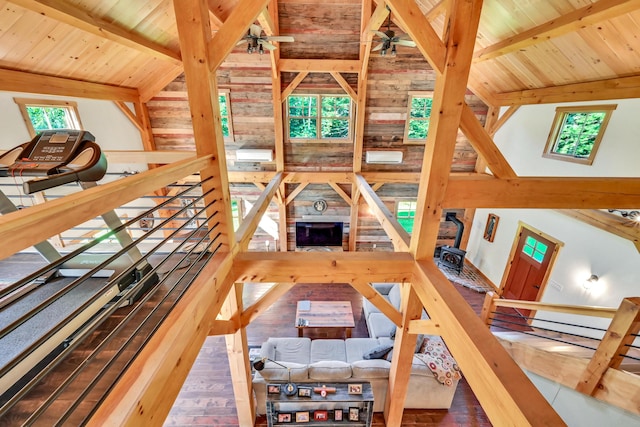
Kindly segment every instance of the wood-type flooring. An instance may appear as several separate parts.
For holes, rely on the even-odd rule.
[[[165,426],[238,426],[235,404],[229,369],[224,337],[220,336],[212,336],[207,339],[170,413],[165,422]],[[298,284],[247,327],[247,339],[250,347],[258,347],[270,336],[294,337],[298,335],[294,323],[297,300],[351,300],[356,325],[352,332],[352,337],[368,337],[368,332],[363,318],[362,299],[360,294],[347,284],[330,284],[322,285]],[[402,422],[403,426],[421,427],[438,426],[450,427],[455,426],[472,426],[485,427],[491,424],[464,377],[458,385],[452,406],[449,410],[405,410]],[[453,283],[477,314],[481,312],[484,294]],[[246,284],[244,291],[244,305],[248,306],[267,290],[269,286],[258,284]],[[305,331],[305,336],[312,338],[342,338],[343,331],[319,330],[310,329]],[[385,425],[383,413],[375,413],[372,426],[380,427]],[[263,415],[256,419],[256,426],[266,426],[267,422]]]

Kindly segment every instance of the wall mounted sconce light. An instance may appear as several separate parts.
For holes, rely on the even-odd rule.
[[[589,290],[598,282],[599,278],[597,275],[592,274],[591,276],[584,281],[583,286],[586,290]]]
[[[617,209],[608,209],[608,212],[612,213],[615,212],[619,212],[622,217],[631,219],[631,220],[640,222],[640,211],[634,210],[630,211],[626,211]]]

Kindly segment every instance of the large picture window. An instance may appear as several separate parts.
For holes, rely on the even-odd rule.
[[[44,99],[14,98],[14,100],[18,105],[23,118],[30,134],[32,138],[39,132],[49,129],[82,129],[77,107],[77,103],[69,101],[48,100]]]
[[[545,157],[586,164],[592,164],[612,111],[616,109],[616,105],[596,105],[580,107],[557,107],[553,124],[543,155]]]
[[[337,95],[305,95],[295,96],[291,95],[287,99],[287,114],[288,136],[289,141],[326,141],[331,140],[349,142],[352,138],[352,103],[350,97]]]
[[[416,92],[409,95],[407,115],[407,119],[405,127],[404,142],[415,144],[419,143],[424,144],[428,134],[433,99],[432,92]]]

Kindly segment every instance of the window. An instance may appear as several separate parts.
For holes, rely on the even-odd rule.
[[[612,111],[616,109],[616,105],[596,105],[580,107],[561,107],[557,108],[552,128],[542,157],[553,158],[573,162],[591,165],[610,117]]]
[[[287,101],[287,113],[288,135],[289,141],[316,141],[339,140],[346,142],[351,141],[352,127],[352,103],[350,97],[335,95],[305,95],[301,96],[288,96]]]
[[[19,107],[25,123],[32,138],[38,133],[44,130],[51,129],[62,129],[66,128],[73,129],[82,129],[77,108],[77,103],[68,101],[47,100],[43,99],[13,98]]]
[[[549,246],[541,242],[530,236],[527,236],[523,247],[522,252],[532,258],[539,263],[543,263],[542,262]]]
[[[401,226],[409,233],[412,232],[416,210],[417,202],[416,200],[409,200],[405,201],[398,201],[396,205],[396,218]]]
[[[233,223],[234,231],[237,231],[241,222],[243,217],[242,212],[242,201],[238,199],[234,199],[232,200],[231,201],[231,211]]]
[[[431,111],[433,99],[433,92],[410,92],[409,95],[407,115],[407,121],[405,127],[404,143],[420,143],[424,144],[426,140],[429,128]]]
[[[231,118],[231,110],[230,105],[229,90],[219,90],[219,101],[221,122],[222,126],[222,130],[225,141],[234,141],[233,128]]]

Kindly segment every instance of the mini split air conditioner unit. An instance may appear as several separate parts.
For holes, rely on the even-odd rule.
[[[237,149],[236,152],[236,162],[269,162],[273,161],[273,151],[268,149]]]
[[[366,163],[371,164],[398,164],[402,163],[403,153],[402,151],[366,151]]]

